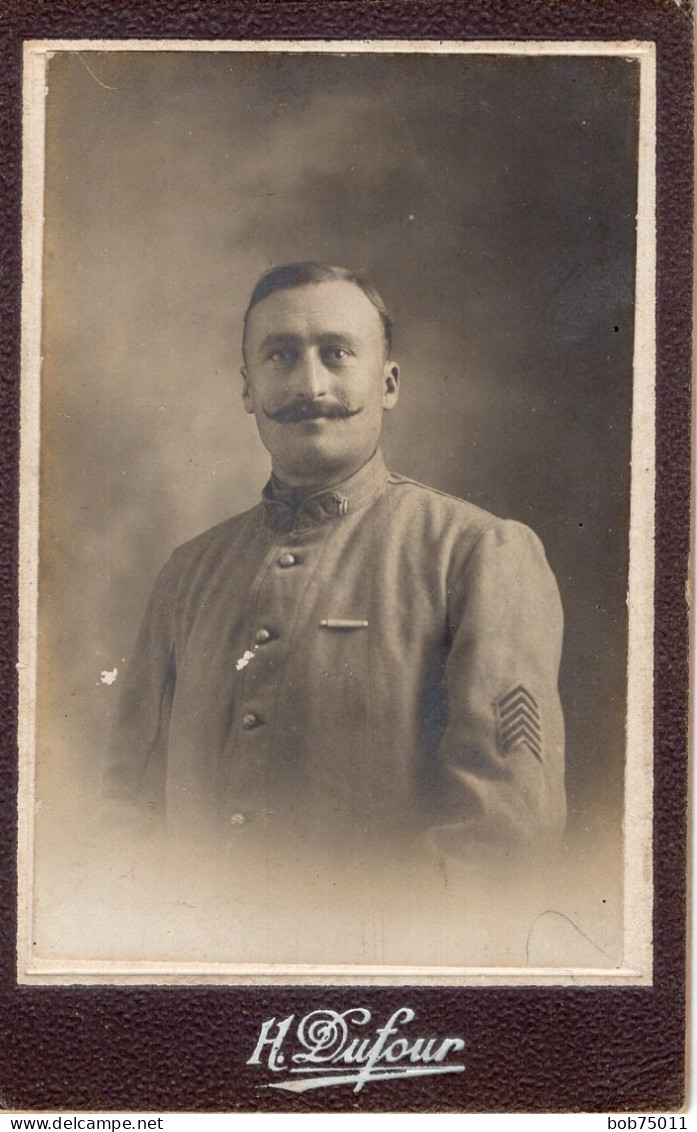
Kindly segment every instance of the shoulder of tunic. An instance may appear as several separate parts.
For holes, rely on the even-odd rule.
[[[515,519],[501,518],[470,502],[438,490],[405,476],[388,473],[388,492],[393,500],[395,509],[403,508],[410,527],[420,522],[423,530],[430,536],[429,545],[433,546],[433,540],[443,538],[443,549],[450,545],[453,551],[458,547],[458,557],[464,556],[465,563],[477,547],[486,555],[490,553],[516,555],[525,553],[548,569],[544,547],[538,535],[527,525]]]
[[[248,529],[250,525],[256,525],[262,522],[264,511],[263,503],[259,503],[253,507],[215,525],[177,547],[172,553],[171,562],[176,566],[183,566],[188,562],[204,556],[210,551],[214,551],[218,548],[223,549],[229,545],[244,531]]]
[[[388,489],[397,499],[409,508],[427,511],[449,523],[453,522],[468,530],[474,535],[481,534],[490,530],[502,530],[506,528],[526,528],[515,520],[503,519],[468,501],[439,490],[408,477],[394,473],[388,473]]]

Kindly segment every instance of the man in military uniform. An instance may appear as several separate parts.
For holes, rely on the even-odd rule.
[[[156,583],[126,677],[107,776],[111,794],[141,802],[160,800],[173,833],[240,845],[244,840],[348,855],[371,846],[397,855],[410,848],[464,861],[519,854],[557,842],[564,827],[563,722],[557,687],[563,621],[557,588],[536,535],[517,522],[508,521],[386,470],[378,443],[384,414],[397,404],[400,372],[392,357],[392,323],[378,294],[367,281],[341,268],[301,262],[272,269],[256,285],[244,320],[243,400],[270,455],[273,471],[259,504],[177,548]]]

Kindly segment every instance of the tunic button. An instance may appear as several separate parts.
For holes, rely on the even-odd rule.
[[[246,713],[242,719],[242,727],[246,730],[251,730],[259,726],[262,722],[256,714],[252,713]]]
[[[271,634],[269,630],[265,628],[260,628],[255,635],[255,639],[256,643],[260,645],[268,642],[271,638]]]
[[[298,560],[296,556],[289,552],[284,552],[278,559],[278,565],[282,568],[288,568],[297,564]]]

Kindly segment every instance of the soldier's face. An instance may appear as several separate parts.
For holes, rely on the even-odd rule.
[[[382,323],[379,313],[357,285],[342,281],[330,281],[272,293],[250,311],[245,342],[243,399],[246,410],[254,414],[262,441],[271,454],[274,471],[286,483],[297,486],[337,482],[362,466],[375,451],[381,430],[383,413],[397,402],[399,370],[387,356]]]

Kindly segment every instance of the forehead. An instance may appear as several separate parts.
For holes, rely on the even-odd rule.
[[[329,281],[274,292],[259,303],[250,312],[247,329],[247,338],[252,345],[271,335],[311,336],[330,333],[342,333],[365,338],[382,337],[382,322],[379,312],[358,286],[347,281]]]

